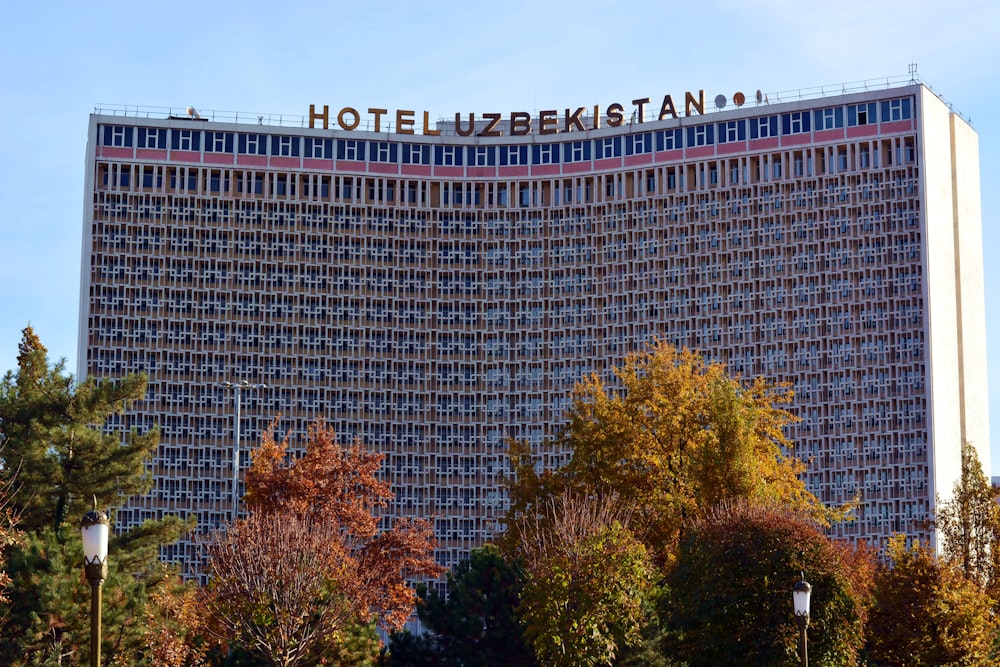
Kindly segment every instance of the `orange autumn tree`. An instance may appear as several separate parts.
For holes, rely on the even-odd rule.
[[[333,430],[320,421],[309,427],[305,452],[300,456],[289,455],[287,437],[280,443],[275,439],[273,427],[265,434],[261,446],[252,453],[252,464],[245,477],[247,518],[239,521],[209,547],[209,570],[213,578],[208,599],[215,617],[217,633],[276,664],[288,665],[317,660],[331,651],[349,623],[368,623],[374,618],[387,630],[400,629],[413,611],[416,598],[407,578],[440,576],[442,569],[433,562],[434,537],[429,522],[400,518],[390,530],[378,533],[378,515],[393,497],[389,485],[376,477],[385,456],[365,450],[357,441],[348,447],[341,446]],[[272,595],[262,591],[262,584],[275,582]],[[288,533],[301,529],[301,537]]]

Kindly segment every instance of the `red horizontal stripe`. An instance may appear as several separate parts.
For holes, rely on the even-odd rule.
[[[176,150],[171,152],[169,158],[171,161],[192,162],[201,162],[201,153],[196,151],[180,151]]]
[[[366,171],[366,166],[364,162],[358,161],[354,161],[338,160],[336,163],[336,170],[341,171],[363,172]]]
[[[642,165],[651,163],[653,157],[651,153],[628,156],[624,157],[624,165],[627,167]]]
[[[817,142],[823,142],[844,140],[845,132],[843,128],[829,130],[817,131],[814,134],[814,140]]]
[[[232,165],[235,157],[232,154],[216,153],[205,153],[204,158],[204,163],[215,164],[225,164]]]
[[[558,175],[560,172],[560,164],[549,164],[547,165],[535,165],[531,167],[531,175]]]
[[[675,161],[683,159],[683,149],[675,149],[658,152],[655,154],[656,162]]]
[[[136,149],[136,159],[151,160],[167,160],[167,151],[158,149]]]
[[[509,176],[527,176],[529,173],[529,168],[526,166],[502,166],[498,168],[499,174],[500,177]]]
[[[267,167],[267,160],[266,156],[252,155],[237,155],[237,165]]]
[[[717,145],[717,154],[729,154],[741,152],[746,152],[746,141],[736,141]]]
[[[685,154],[687,158],[695,158],[712,156],[715,152],[715,146],[703,146],[701,147],[697,147],[687,148]]]
[[[432,172],[432,168],[428,165],[419,165],[405,164],[401,166],[401,172],[403,175],[426,176],[430,176]]]
[[[103,157],[118,158],[132,158],[133,154],[132,148],[112,147],[100,147],[99,155]]]
[[[467,167],[467,175],[470,177],[483,177],[488,178],[495,177],[497,172],[496,167],[486,166],[482,166],[478,167]]]
[[[779,139],[776,137],[768,137],[749,141],[749,146],[750,150],[764,150],[776,148],[779,146]]]
[[[847,128],[847,138],[853,138],[871,136],[878,134],[878,126],[872,123],[871,125],[866,125]]]
[[[592,163],[589,161],[582,161],[584,162],[567,163],[563,165],[563,173],[578,173],[590,171],[592,170]]]
[[[608,158],[597,160],[595,160],[594,165],[595,170],[605,170],[621,168],[622,162],[620,156],[615,158]]]
[[[903,121],[883,122],[881,126],[882,134],[889,133],[907,132],[913,129],[913,120],[901,120]]]
[[[399,165],[395,164],[381,163],[368,163],[368,170],[370,173],[389,174],[399,174]]]
[[[325,159],[305,158],[303,161],[303,166],[308,169],[323,170],[333,170],[333,159]]]
[[[808,133],[803,133],[801,134],[782,136],[781,141],[781,146],[790,146],[807,144],[812,142],[812,136]]]

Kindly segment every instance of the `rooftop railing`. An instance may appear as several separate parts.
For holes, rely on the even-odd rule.
[[[194,109],[190,107],[168,107],[110,104],[95,104],[94,113],[100,115],[120,116],[156,119],[165,119],[204,120],[219,123],[240,123],[274,127],[307,128],[309,124],[309,117],[304,115]],[[922,83],[954,112],[952,105],[930,86],[920,79],[913,65],[909,75],[863,80],[832,85],[773,92],[759,92],[759,102],[756,93],[747,94],[746,106],[758,106],[814,99],[909,86]],[[454,117],[439,116],[436,120],[436,128],[447,134],[454,133]],[[364,118],[364,110],[358,109],[362,116],[356,130],[374,131],[374,120]],[[659,104],[650,103],[644,116],[644,121],[656,121]],[[705,100],[706,113],[723,110],[710,98]],[[380,125],[384,132],[395,132],[394,124],[384,117]],[[537,125],[537,110],[532,119],[532,128]],[[331,123],[337,110],[330,108]],[[503,121],[509,121],[509,117],[504,117]],[[967,122],[972,122],[963,116]]]

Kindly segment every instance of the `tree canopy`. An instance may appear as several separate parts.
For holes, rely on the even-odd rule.
[[[540,509],[541,515],[522,517],[518,551],[525,563],[527,578],[518,612],[526,626],[526,635],[541,664],[568,667],[604,665],[611,663],[622,649],[640,643],[646,601],[653,588],[654,569],[646,548],[628,529],[633,510],[614,495],[584,495],[567,490]]]
[[[278,444],[271,429],[252,455],[252,465],[246,476],[248,517],[238,521],[208,546],[208,569],[213,579],[207,602],[215,618],[214,628],[220,637],[255,652],[274,664],[292,665],[329,655],[345,631],[354,623],[366,624],[374,618],[386,629],[399,629],[412,612],[416,596],[405,580],[410,577],[439,575],[442,569],[432,561],[434,540],[427,521],[398,520],[390,530],[378,532],[378,512],[393,497],[388,484],[375,478],[384,456],[364,450],[357,442],[348,447],[341,446],[333,432],[320,421],[309,428],[304,455],[290,458],[287,438]]]
[[[875,606],[868,628],[870,654],[868,663],[874,667],[951,667],[996,664],[991,651],[997,636],[998,623],[993,611],[993,601],[978,588],[975,582],[966,578],[958,562],[936,557],[932,550],[916,541],[908,545],[905,535],[897,535],[889,542],[888,553],[892,563],[880,565],[876,579]]]
[[[421,600],[417,607],[417,614],[427,633],[419,638],[404,632],[392,635],[389,647],[389,665],[436,665],[440,667],[487,667],[498,665],[531,667],[536,664],[533,652],[525,641],[522,624],[517,614],[526,575],[520,561],[506,558],[495,545],[489,544],[474,550],[447,575],[447,594],[431,590],[425,585],[417,586]]]
[[[689,667],[797,664],[797,630],[794,618],[791,593],[793,585],[803,574],[813,586],[809,647],[810,660],[821,665],[856,665],[864,640],[864,630],[870,604],[874,563],[873,554],[863,546],[854,547],[830,541],[817,525],[784,510],[740,501],[721,505],[697,521],[681,540],[676,566],[666,579],[666,591],[659,608],[666,627],[664,652],[688,663]]]
[[[951,498],[939,504],[934,523],[942,540],[942,553],[959,566],[964,575],[995,598],[1000,599],[1000,522],[1000,506],[997,502],[997,493],[986,476],[975,449],[970,443],[963,443],[961,454],[961,475],[954,485]]]
[[[26,327],[19,345],[18,370],[7,373],[0,383],[0,429],[5,440],[0,485],[18,484],[21,489],[7,506],[19,519],[24,538],[8,548],[6,573],[10,578],[10,611],[4,635],[10,640],[0,643],[0,662],[7,665],[44,664],[81,660],[89,649],[89,587],[83,578],[79,518],[97,502],[100,507],[115,508],[128,497],[148,492],[150,483],[145,464],[159,443],[156,430],[143,433],[104,428],[108,418],[144,396],[146,381],[142,375],[130,375],[118,380],[89,378],[77,384],[60,363],[49,365],[46,349],[30,327]],[[116,656],[140,654],[143,646],[143,607],[149,595],[167,576],[158,562],[159,546],[175,541],[191,525],[173,517],[158,521],[150,521],[127,532],[115,531],[109,546],[109,573],[104,588],[103,653],[113,660]]]
[[[749,382],[728,376],[722,363],[709,363],[696,353],[660,342],[640,353],[630,354],[615,372],[616,386],[606,386],[596,374],[586,378],[575,388],[565,429],[549,445],[557,451],[568,452],[568,462],[556,471],[535,472],[533,451],[524,443],[512,443],[511,520],[516,532],[516,517],[530,512],[531,506],[568,488],[580,491],[613,490],[636,508],[632,526],[661,561],[667,560],[684,527],[717,503],[735,499],[779,505],[825,523],[844,513],[824,508],[799,477],[805,465],[788,453],[792,447],[783,431],[797,419],[784,408],[793,399],[790,387],[760,379]]]

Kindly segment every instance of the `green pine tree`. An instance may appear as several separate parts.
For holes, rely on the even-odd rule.
[[[96,502],[100,508],[113,508],[132,496],[147,493],[151,483],[145,466],[158,444],[158,432],[124,434],[103,428],[109,417],[145,395],[146,377],[131,374],[120,381],[92,379],[77,383],[65,372],[64,363],[49,365],[47,351],[29,325],[23,332],[16,372],[8,372],[0,383],[0,428],[6,441],[0,477],[4,481],[16,474],[20,491],[14,499],[26,540],[9,551],[7,569],[12,581],[9,591],[11,604],[0,647],[0,665],[73,664],[83,661],[89,648],[89,586],[83,577],[79,519]],[[175,541],[191,525],[177,518],[167,518],[115,535],[109,547],[109,573],[104,589],[103,648],[108,662],[116,655],[137,655],[141,647],[143,609],[149,590],[161,582],[166,574],[158,561],[159,546]]]

